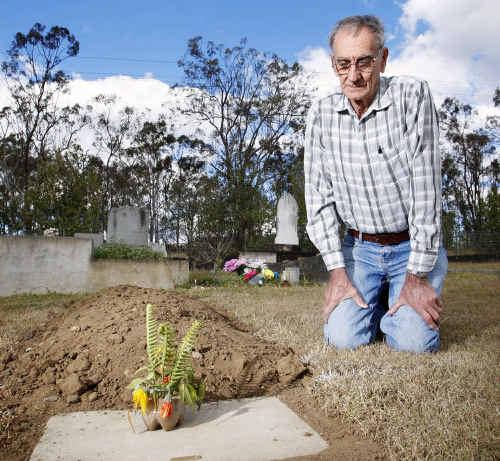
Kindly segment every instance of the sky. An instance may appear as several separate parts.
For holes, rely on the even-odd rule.
[[[313,75],[313,84],[319,87],[319,94],[326,94],[336,88],[336,81],[329,64],[327,41],[330,28],[342,17],[355,14],[376,14],[385,23],[389,60],[386,73],[390,75],[412,75],[428,80],[438,105],[447,96],[454,96],[477,107],[482,112],[495,113],[491,101],[494,88],[500,85],[500,1],[496,0],[300,0],[206,1],[192,0],[188,1],[72,0],[47,0],[43,2],[30,0],[0,0],[0,56],[3,60],[15,33],[19,31],[26,33],[35,22],[68,27],[81,43],[79,56],[65,62],[62,69],[74,75],[71,98],[81,103],[95,94],[113,92],[128,104],[160,110],[160,101],[172,94],[171,86],[176,83],[182,84],[182,74],[175,62],[185,54],[188,39],[197,36],[228,46],[235,46],[242,37],[247,37],[249,45],[261,51],[275,53],[291,62],[298,61]],[[5,98],[0,90],[0,106]]]

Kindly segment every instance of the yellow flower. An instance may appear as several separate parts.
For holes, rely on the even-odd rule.
[[[133,400],[134,406],[136,409],[140,407],[143,414],[146,412],[148,397],[147,393],[141,388],[137,388],[133,393]]]
[[[266,268],[266,269],[263,270],[262,274],[266,280],[270,280],[274,279],[274,272],[271,270]]]

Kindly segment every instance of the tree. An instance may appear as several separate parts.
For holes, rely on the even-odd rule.
[[[177,172],[169,187],[164,187],[163,191],[165,207],[166,212],[162,220],[162,228],[167,241],[174,241],[178,249],[181,243],[189,247],[197,237],[197,225],[201,211],[201,201],[199,198],[204,183],[206,179],[205,167],[205,163],[197,157],[192,155],[183,155],[177,162]]]
[[[33,206],[28,199],[31,185],[38,158],[42,160],[46,158],[51,149],[57,149],[62,152],[72,147],[75,135],[88,121],[86,116],[80,116],[80,106],[60,108],[56,105],[57,96],[66,91],[69,78],[59,67],[64,60],[76,56],[79,50],[79,43],[66,27],[53,26],[47,33],[45,26],[37,23],[25,34],[20,32],[16,34],[11,46],[7,52],[9,59],[3,62],[1,67],[10,96],[10,106],[2,109],[0,116],[2,143],[8,138],[9,149],[15,148],[16,152],[14,170],[18,175],[15,182],[8,186],[14,188],[16,196],[15,201],[19,204],[21,219],[19,225],[26,234],[33,231]]]
[[[101,217],[102,229],[106,227],[108,213],[111,207],[126,204],[128,194],[133,194],[128,181],[130,170],[122,161],[123,155],[131,145],[138,128],[138,118],[133,108],[128,105],[118,110],[117,103],[117,97],[113,95],[101,95],[94,97],[94,102],[97,106],[97,111],[92,125],[95,137],[93,144],[99,156],[104,157],[105,189],[100,213]]]
[[[443,174],[443,189],[445,201],[445,212],[452,213],[459,218],[459,226],[467,236],[471,237],[473,241],[478,241],[481,232],[485,230],[487,220],[486,191],[490,184],[495,184],[496,180],[493,176],[494,171],[489,160],[495,151],[495,146],[492,142],[491,127],[473,128],[472,124],[475,113],[470,105],[464,104],[453,98],[446,98],[441,107],[440,114],[441,129],[448,144],[444,147]]]
[[[294,154],[295,144],[291,141],[297,120],[305,115],[308,103],[305,87],[299,80],[301,68],[297,63],[290,65],[275,55],[269,55],[247,47],[245,39],[232,49],[209,42],[204,46],[200,36],[189,40],[187,54],[178,64],[184,71],[186,83],[194,89],[190,96],[190,106],[185,112],[208,130],[211,156],[209,164],[211,172],[217,176],[224,191],[224,208],[228,217],[227,226],[240,249],[261,226],[259,219],[259,195],[263,193],[266,185],[280,176],[285,158]]]
[[[128,157],[133,158],[134,168],[140,176],[140,181],[143,185],[143,194],[150,212],[151,219],[150,226],[150,241],[158,242],[159,240],[161,194],[162,188],[169,187],[172,176],[172,160],[169,145],[175,143],[176,139],[172,134],[167,133],[167,125],[165,120],[161,118],[156,121],[145,121],[135,137],[133,146],[128,151]]]

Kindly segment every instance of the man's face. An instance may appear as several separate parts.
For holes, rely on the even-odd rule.
[[[372,102],[378,89],[380,75],[385,69],[388,53],[387,47],[379,51],[375,34],[367,28],[363,28],[355,35],[355,29],[345,27],[336,32],[333,48],[332,64],[338,75],[343,93],[349,100],[361,103],[366,107]],[[342,74],[341,66],[346,68],[350,62],[351,64],[346,74]],[[369,57],[376,58],[373,60]]]

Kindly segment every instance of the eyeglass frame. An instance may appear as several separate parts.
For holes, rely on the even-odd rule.
[[[359,57],[354,60],[355,57],[353,56],[350,61],[346,72],[340,73],[337,67],[337,63],[334,55],[331,56],[332,65],[337,75],[342,76],[348,75],[354,63],[355,69],[358,69],[358,60],[366,58],[371,58],[370,68],[365,69],[359,69],[359,72],[364,73],[368,71],[372,72],[373,68],[373,64],[382,54],[384,49],[382,46],[376,53],[375,55],[371,55],[363,56]]]

